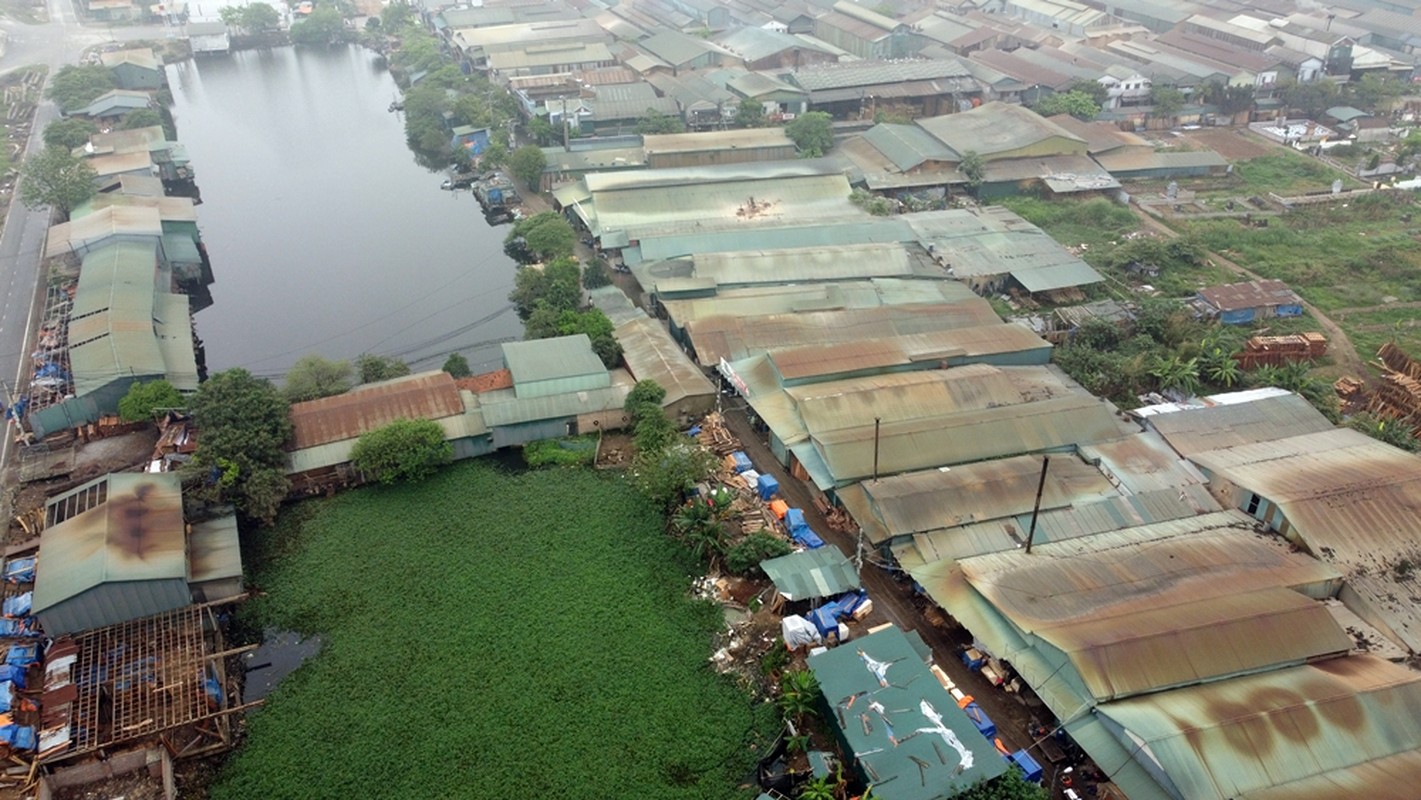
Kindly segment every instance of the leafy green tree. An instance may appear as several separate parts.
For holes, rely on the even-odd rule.
[[[396,1],[388,3],[381,11],[380,18],[384,30],[392,33],[396,33],[417,20],[412,6],[405,3]]]
[[[449,355],[441,368],[445,372],[457,379],[471,376],[472,372],[466,357],[461,353],[456,352]]]
[[[1173,389],[1188,395],[1193,395],[1198,391],[1201,385],[1197,358],[1183,359],[1176,355],[1167,357],[1156,356],[1150,367],[1150,373],[1158,382],[1161,389],[1169,390]]]
[[[1323,79],[1307,83],[1301,83],[1290,81],[1282,83],[1278,93],[1289,109],[1302,112],[1306,116],[1313,117],[1330,107],[1337,105],[1342,96],[1339,85],[1330,80]]]
[[[22,203],[31,208],[51,206],[59,210],[65,217],[78,205],[93,197],[96,192],[94,183],[97,177],[93,168],[83,159],[72,155],[68,149],[61,147],[46,147],[42,152],[27,159],[21,168],[19,194]]]
[[[542,174],[547,165],[546,156],[540,148],[532,145],[526,145],[514,151],[508,158],[508,169],[511,174],[531,190],[536,192],[541,190]]]
[[[162,125],[163,120],[159,110],[145,108],[132,111],[124,115],[119,122],[118,128],[122,130],[132,130]]]
[[[580,276],[576,260],[569,258],[559,258],[551,261],[542,268],[522,268],[515,275],[515,286],[509,297],[521,319],[525,321],[528,338],[544,338],[556,335],[563,311],[576,311],[581,302]]]
[[[172,384],[165,380],[160,379],[147,382],[135,382],[119,401],[118,408],[120,418],[127,422],[152,421],[157,410],[186,408],[188,401]]]
[[[813,158],[821,157],[833,147],[832,117],[824,112],[808,112],[798,116],[785,127],[785,133],[794,142],[802,157]]]
[[[288,402],[269,380],[254,377],[245,369],[235,368],[218,373],[202,384],[188,405],[202,434],[189,471],[202,480],[202,491],[210,500],[231,502],[248,517],[267,522],[274,519],[289,490],[289,482],[285,475],[285,445],[292,433]]]
[[[410,368],[408,364],[397,358],[380,356],[368,353],[360,355],[356,360],[355,368],[358,375],[360,384],[367,384],[406,376],[410,374]]]
[[[1186,100],[1184,93],[1174,86],[1166,84],[1154,84],[1151,89],[1150,100],[1153,116],[1169,119],[1178,114],[1184,107]]]
[[[1219,81],[1213,81],[1206,84],[1201,88],[1200,95],[1205,102],[1217,106],[1222,113],[1231,116],[1252,108],[1255,100],[1255,88],[1250,85],[1228,85]]]
[[[666,396],[666,389],[654,380],[645,379],[637,382],[629,393],[624,404],[624,409],[630,421],[634,423],[638,422],[644,414],[649,413],[648,409],[662,410],[662,403]]]
[[[762,561],[788,554],[794,550],[788,542],[765,529],[761,529],[746,536],[727,550],[725,558],[725,566],[728,571],[740,575],[747,575],[758,570],[759,565]]]
[[[641,452],[655,453],[665,449],[673,443],[679,436],[668,415],[659,407],[643,406],[634,424],[634,436],[637,449]]]
[[[59,69],[50,80],[46,92],[46,96],[57,103],[64,112],[69,113],[76,109],[84,107],[103,94],[116,88],[114,80],[108,69],[98,64],[79,66],[67,65]]]
[[[439,467],[450,462],[453,456],[453,445],[445,440],[444,430],[435,421],[424,419],[400,419],[361,435],[351,453],[351,461],[356,468],[385,484],[422,481],[436,472]]]
[[[981,155],[975,150],[968,150],[963,156],[958,168],[967,181],[968,191],[975,194],[985,180],[985,162]]]
[[[523,219],[514,224],[505,238],[505,251],[514,256],[518,249],[509,247],[522,240],[522,250],[526,251],[526,257],[534,261],[544,261],[551,262],[571,258],[575,252],[576,234],[569,222],[556,212],[547,211]],[[580,270],[577,278],[580,282]]]
[[[1100,110],[1100,105],[1090,93],[1074,90],[1066,92],[1048,95],[1036,104],[1033,110],[1043,116],[1053,116],[1059,114],[1067,114],[1085,121],[1093,120],[1098,114]]]
[[[1012,768],[993,780],[980,782],[957,796],[957,800],[1049,800],[1050,796],[1049,792],[1041,786],[1027,782],[1019,770]]]
[[[671,518],[671,528],[692,550],[697,558],[717,559],[723,555],[725,547],[725,529],[711,505],[699,498],[695,498],[692,502],[682,506]]]
[[[291,40],[296,44],[315,45],[329,45],[341,42],[345,36],[344,20],[338,10],[329,6],[321,5],[304,19],[293,24],[290,31]]]
[[[1067,93],[1082,93],[1088,95],[1097,107],[1103,107],[1108,99],[1108,89],[1097,80],[1077,79],[1067,89]]]
[[[83,146],[89,142],[91,136],[99,132],[98,126],[89,120],[81,118],[65,118],[49,123],[43,133],[43,140],[48,147],[61,147],[71,150]]]
[[[280,16],[274,7],[264,2],[250,2],[241,7],[237,25],[251,34],[262,34],[277,30],[280,24]]]
[[[735,120],[736,125],[743,128],[754,128],[763,127],[766,123],[766,115],[764,105],[760,102],[749,98],[741,99],[736,111]]]
[[[316,354],[309,354],[296,361],[288,371],[285,379],[284,394],[293,403],[342,394],[352,387],[353,369],[351,363],[345,360],[330,360]]]
[[[689,490],[712,473],[717,462],[714,455],[688,437],[675,437],[670,444],[659,450],[640,450],[634,458],[627,476],[634,486],[660,508],[669,510],[681,502]]]
[[[552,146],[559,137],[559,132],[555,130],[549,121],[542,117],[534,117],[528,124],[528,134],[540,146]]]
[[[582,284],[584,288],[590,290],[610,285],[613,283],[610,267],[605,259],[597,257],[583,267],[582,278]]]
[[[662,113],[649,107],[637,120],[635,129],[638,134],[645,135],[682,133],[686,130],[684,122],[678,117]]]

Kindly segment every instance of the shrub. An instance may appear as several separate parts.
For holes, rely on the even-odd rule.
[[[168,381],[159,379],[145,383],[135,382],[119,402],[118,408],[120,416],[124,421],[133,422],[153,419],[155,411],[163,409],[186,408],[187,400]]]
[[[529,466],[535,468],[547,466],[581,466],[593,464],[596,453],[596,438],[591,436],[542,440],[524,445],[523,450],[524,459]]]
[[[403,481],[412,482],[427,478],[452,459],[452,444],[446,441],[443,429],[431,420],[400,419],[362,435],[352,451],[352,462],[356,468],[387,484]]]
[[[734,574],[747,575],[757,569],[761,561],[789,554],[793,549],[789,543],[776,536],[765,528],[745,536],[741,541],[730,547],[725,556],[725,568]]]

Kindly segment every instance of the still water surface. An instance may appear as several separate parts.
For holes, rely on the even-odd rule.
[[[189,152],[203,201],[198,210],[200,228],[214,266],[213,305],[195,315],[212,372],[236,366],[277,378],[298,357],[313,352],[332,358],[350,358],[365,352],[402,357],[418,369],[437,369],[451,351],[462,351],[476,369],[498,367],[496,339],[519,337],[522,325],[506,303],[516,266],[500,249],[507,228],[489,228],[470,193],[440,191],[442,177],[417,166],[405,144],[402,119],[387,110],[397,88],[368,51],[353,47],[326,50],[289,47],[186,62],[168,67],[179,137]]]

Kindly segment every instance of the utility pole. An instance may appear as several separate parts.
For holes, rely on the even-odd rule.
[[[878,478],[879,464],[880,426],[881,418],[875,417],[873,461],[872,479],[876,482]]]
[[[1044,484],[1047,476],[1047,472],[1049,465],[1049,456],[1043,456],[1043,463],[1035,499],[1032,516],[1025,549],[1026,554],[1030,554],[1032,549],[1034,534],[1044,489]]]

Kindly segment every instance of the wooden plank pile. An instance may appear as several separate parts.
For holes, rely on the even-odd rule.
[[[1381,347],[1377,354],[1384,372],[1383,376],[1368,405],[1368,411],[1378,416],[1395,420],[1410,427],[1415,435],[1421,436],[1421,365],[1393,343],[1388,342]]]
[[[741,449],[741,444],[737,437],[726,426],[722,415],[718,412],[712,412],[705,417],[701,424],[701,431],[697,437],[698,441],[718,456],[723,458],[733,452]]]
[[[1234,356],[1240,367],[1246,370],[1266,365],[1277,366],[1287,362],[1316,360],[1326,353],[1327,341],[1322,334],[1314,332],[1279,336],[1255,336],[1248,339],[1243,350]]]

